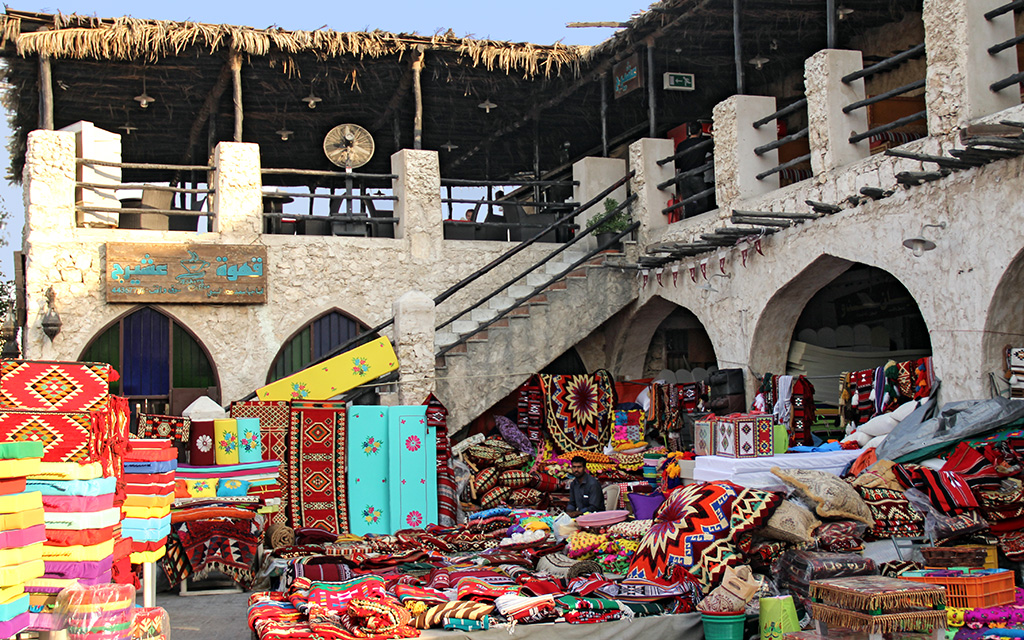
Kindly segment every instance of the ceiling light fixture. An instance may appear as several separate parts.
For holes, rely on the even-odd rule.
[[[846,7],[845,5],[840,5],[837,9],[838,20],[846,20],[853,12],[854,14],[854,9]]]
[[[910,238],[903,241],[903,246],[912,251],[914,257],[920,257],[926,252],[936,249],[936,243],[924,237],[924,230],[930,228],[946,229],[946,222],[941,222],[936,224],[927,224],[923,225],[919,236]]]
[[[754,66],[757,70],[761,70],[770,60],[770,59],[760,54],[755,57],[749,60],[748,63]]]
[[[443,144],[442,143],[441,148],[450,153],[453,150],[458,148],[458,145],[454,144],[450,139]]]
[[[288,141],[290,137],[295,132],[284,127],[281,129],[277,130],[275,133],[280,136],[281,141]]]
[[[301,100],[306,103],[309,109],[315,109],[318,103],[322,101],[321,97],[316,96],[311,86],[310,94]]]
[[[143,80],[143,90],[141,94],[134,97],[135,101],[139,102],[141,108],[146,109],[150,104],[156,102],[155,98],[152,97],[147,94],[146,85],[146,79],[144,75]]]
[[[489,114],[491,109],[495,109],[498,105],[490,101],[489,98],[484,101],[478,104],[478,107],[485,110],[485,112]]]

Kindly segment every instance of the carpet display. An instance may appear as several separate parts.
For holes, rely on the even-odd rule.
[[[292,405],[289,438],[291,445],[287,456],[289,525],[294,528],[317,527],[333,532],[348,531],[348,509],[345,478],[346,460],[346,424],[345,403],[294,401]]]
[[[238,401],[231,404],[230,414],[232,418],[259,418],[262,455],[263,460],[272,460],[287,461],[288,437],[290,429],[290,403],[286,401]],[[288,492],[284,491],[280,497],[282,506],[280,510],[269,515],[271,523],[284,525],[287,521],[288,499]],[[282,487],[287,485],[283,476],[280,483]]]
[[[540,375],[544,396],[547,428],[559,451],[599,451],[609,439],[613,422],[616,399],[612,376],[606,370],[590,375]]]
[[[244,588],[248,588],[255,576],[254,565],[260,535],[258,526],[251,520],[229,520],[211,519],[186,523],[176,532],[190,568],[189,574],[200,574],[209,569],[223,572]],[[180,557],[174,561],[179,564],[179,569],[175,573],[180,574]]]

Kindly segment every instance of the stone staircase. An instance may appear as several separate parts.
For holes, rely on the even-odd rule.
[[[609,264],[622,258],[620,253],[604,252],[595,256],[520,305],[514,304],[586,255],[569,249],[507,289],[484,305],[435,334],[435,346],[438,351],[493,320],[487,327],[437,358],[435,366],[438,398],[449,408],[448,427],[450,432],[457,431],[509,394],[535,373],[587,336],[638,296],[635,271],[624,271]]]

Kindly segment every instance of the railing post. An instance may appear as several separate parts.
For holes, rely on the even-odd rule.
[[[923,6],[927,66],[926,85],[926,101],[928,112],[928,130],[931,135],[943,135],[955,132],[972,120],[1020,104],[1019,86],[1015,84],[997,93],[990,89],[990,84],[1018,72],[1015,46],[991,56],[986,49],[1015,36],[1014,15],[1012,11],[988,21],[983,14],[1004,4],[1006,0],[925,0]]]
[[[395,232],[396,239],[404,239],[412,259],[417,262],[431,263],[440,256],[443,233],[443,223],[438,155],[436,151],[403,149],[391,156],[392,173],[396,175],[393,194],[398,198],[395,204],[395,216],[398,220]]]
[[[393,303],[395,348],[399,363],[398,405],[418,405],[423,403],[428,395],[436,390],[434,348],[436,319],[435,306],[431,297],[420,291],[407,291]]]
[[[586,157],[572,164],[572,179],[579,183],[573,187],[573,201],[580,203],[587,203],[609,186],[622,178],[626,173],[626,160],[617,158]],[[579,225],[581,231],[588,227],[592,219],[605,213],[603,203],[598,203],[577,216],[574,222]],[[625,184],[607,196],[621,203],[627,198],[627,190]],[[591,235],[584,241],[585,245],[579,248],[593,249],[597,246],[595,237]]]
[[[214,190],[211,210],[213,214],[211,230],[222,234],[222,238],[227,240],[250,241],[261,233],[263,226],[262,182],[259,145],[251,143],[219,142],[215,149],[211,185]]]
[[[663,212],[669,199],[673,196],[673,192],[658,190],[658,185],[674,176],[675,166],[674,161],[659,167],[657,161],[672,155],[675,149],[673,139],[643,138],[629,145],[629,168],[635,173],[630,183],[632,193],[638,195],[633,207],[634,220],[642,223],[638,231],[641,248],[648,244],[651,233],[668,225],[668,218]]]
[[[844,107],[865,98],[865,79],[858,79],[848,84],[842,82],[843,77],[863,68],[863,60],[861,51],[827,49],[818,52],[805,61],[805,81],[809,127],[808,131],[812,170],[815,176],[870,156],[869,140],[863,140],[855,144],[848,142],[852,133],[866,131],[868,127],[867,108],[857,109],[848,114],[842,112]]]
[[[776,111],[776,101],[774,97],[735,95],[716,105],[713,111],[714,141],[715,192],[718,205],[723,215],[728,215],[736,202],[763,194],[779,188],[779,177],[777,173],[758,181],[757,175],[778,165],[778,150],[771,150],[758,157],[754,149],[778,139],[777,127],[768,125],[755,129],[752,124],[759,119]]]
[[[83,272],[90,269],[98,258],[85,251],[72,255],[73,248],[62,249],[75,232],[76,137],[73,132],[36,130],[29,133],[23,175],[23,195],[25,210],[25,250],[29,258],[26,267],[26,324],[22,338],[24,348],[23,357],[37,359],[60,359],[60,346],[68,339],[69,331],[65,330],[51,341],[42,332],[41,321],[47,309],[45,290],[52,285],[57,296],[57,306],[66,323],[76,313],[61,304],[75,298],[67,293],[78,288],[74,295],[83,295]]]

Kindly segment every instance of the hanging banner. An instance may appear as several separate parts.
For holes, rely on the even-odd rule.
[[[141,303],[146,302],[200,304],[261,304],[266,302],[266,277],[267,247],[256,245],[191,244],[148,244],[106,243],[105,292],[107,302]]]
[[[615,99],[620,98],[644,86],[644,81],[640,66],[640,57],[638,53],[637,52],[613,66],[612,72],[613,94]]]

